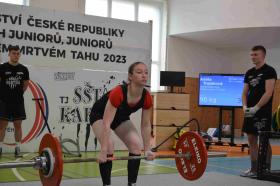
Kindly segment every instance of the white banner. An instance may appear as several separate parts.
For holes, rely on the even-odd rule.
[[[24,96],[27,119],[23,123],[23,130],[22,151],[37,151],[40,140],[43,134],[47,132],[46,124],[42,114],[32,98],[44,98],[42,104],[43,110],[53,133],[64,138],[76,139],[78,135],[80,142],[81,150],[85,150],[85,141],[87,141],[87,134],[91,128],[87,128],[89,121],[88,115],[93,103],[106,92],[127,78],[127,70],[129,65],[136,61],[144,61],[150,68],[151,64],[151,24],[141,23],[98,17],[81,15],[70,13],[51,11],[22,6],[11,5],[0,3],[0,62],[5,62],[8,60],[7,49],[10,44],[20,46],[22,56],[20,62],[29,68],[31,81],[28,89]],[[14,140],[13,137],[14,130],[11,123],[6,131],[5,144],[12,144]],[[140,126],[140,111],[133,116],[138,129]],[[88,142],[88,150],[94,150],[92,133]],[[125,147],[118,141],[116,145],[116,149],[122,149]]]
[[[25,64],[35,66],[82,68],[98,69],[105,70],[113,70],[123,71],[127,69],[130,64],[136,61],[143,61],[150,65],[151,53],[151,24],[135,22],[83,15],[78,15],[73,13],[69,13],[43,10],[41,9],[22,6],[10,5],[0,3],[1,10],[0,15],[0,47],[2,53],[6,53],[9,44],[20,45],[23,56],[21,60]],[[3,62],[7,60],[4,55]]]

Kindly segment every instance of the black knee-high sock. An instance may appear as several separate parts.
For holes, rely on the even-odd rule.
[[[127,171],[128,169],[128,183],[136,183],[139,169],[140,163],[141,160],[139,159],[135,160],[128,160]],[[129,156],[139,156],[142,154],[137,154],[129,153]]]
[[[102,163],[99,164],[99,168],[103,184],[106,185],[111,185],[111,175],[112,165],[112,161],[106,161],[108,162]],[[107,157],[113,157],[113,154],[108,154]]]

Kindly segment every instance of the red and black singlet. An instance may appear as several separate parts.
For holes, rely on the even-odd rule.
[[[127,101],[127,85],[125,84],[123,85],[119,85],[114,88],[110,91],[104,95],[97,101],[94,104],[91,111],[90,118],[91,124],[92,124],[96,121],[103,118],[105,107],[108,101],[109,100],[114,107],[118,109],[111,125],[111,128],[114,129],[122,122],[130,119],[129,116],[133,113],[142,108],[143,109],[148,109],[152,107],[152,99],[150,94],[149,91],[144,88],[140,99],[137,103],[133,105],[129,105]]]

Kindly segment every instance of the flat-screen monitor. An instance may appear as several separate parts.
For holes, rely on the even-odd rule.
[[[167,86],[174,87],[172,86],[184,87],[185,85],[185,72],[171,71],[161,71],[160,74],[160,86]]]
[[[228,107],[241,107],[242,105],[242,92],[244,84],[244,75],[238,74],[203,74],[205,73],[199,75],[199,106],[205,106]]]

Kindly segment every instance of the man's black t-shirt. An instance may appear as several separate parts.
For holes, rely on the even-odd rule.
[[[271,79],[277,79],[277,74],[274,68],[266,64],[264,64],[261,68],[257,69],[255,67],[250,69],[246,72],[244,82],[248,84],[249,86],[249,92],[247,98],[247,107],[252,107],[256,105],[258,103],[265,92],[265,81]],[[272,100],[273,98],[271,97],[267,104],[262,107],[259,111],[259,113],[261,113],[271,115],[272,109]]]
[[[23,90],[24,82],[25,80],[29,80],[29,72],[27,68],[21,64],[18,64],[14,66],[7,62],[5,63],[0,65],[0,79],[1,77],[0,84],[0,99],[5,102],[10,103],[20,103],[24,101],[23,94]]]

